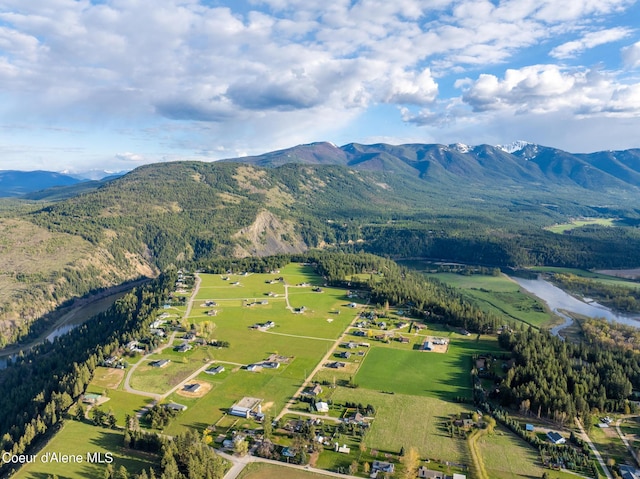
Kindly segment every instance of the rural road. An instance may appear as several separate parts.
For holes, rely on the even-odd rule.
[[[287,467],[303,471],[310,472],[327,476],[351,479],[363,479],[359,477],[320,469],[309,466],[296,465],[249,455],[241,457],[225,453],[220,451],[216,451],[217,454],[230,461],[233,465],[224,477],[224,479],[236,479],[247,465],[251,463],[264,463],[271,464],[283,467]]]
[[[155,350],[147,354],[129,369],[125,377],[123,388],[126,392],[151,398],[158,402],[166,397],[187,381],[191,379],[208,367],[210,363],[208,363],[168,392],[164,394],[160,394],[152,393],[135,389],[130,386],[130,381],[133,374],[139,365],[150,360],[148,357],[153,354],[158,354],[168,347],[172,347],[177,331],[174,330],[168,339],[166,343],[159,347]],[[186,310],[182,318],[188,318],[190,314],[196,296],[197,296],[201,283],[201,278],[195,272],[195,281],[193,290],[187,305]]]
[[[303,382],[299,389],[294,394],[290,400],[285,405],[285,406],[275,418],[277,420],[281,418],[286,414],[290,412],[297,414],[299,411],[290,411],[289,406],[294,404],[297,398],[311,381],[314,376],[323,366],[329,359],[339,345],[343,342],[348,330],[357,319],[359,316],[360,312],[359,310],[354,318],[347,326],[341,335],[337,339],[320,361]]]
[[[580,421],[576,417],[575,421],[581,433],[583,440],[585,440],[593,452],[602,468],[607,478],[608,479],[614,479],[607,467],[601,455],[594,444],[586,433]]]
[[[635,460],[636,464],[640,465],[640,462],[638,456],[630,444],[626,437],[622,432],[620,428],[620,423],[623,419],[618,419],[615,426],[616,428],[617,433],[624,444]]]

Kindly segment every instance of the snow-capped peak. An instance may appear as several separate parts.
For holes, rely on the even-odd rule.
[[[527,146],[527,145],[531,145],[532,143],[522,140],[518,140],[511,143],[504,145],[497,145],[496,147],[508,153],[513,153],[521,150]]]

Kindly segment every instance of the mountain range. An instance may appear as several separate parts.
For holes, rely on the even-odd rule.
[[[223,160],[255,164],[264,167],[275,167],[289,163],[342,165],[355,169],[416,176],[425,180],[445,181],[454,184],[462,179],[477,184],[504,185],[523,184],[552,189],[565,184],[589,189],[623,190],[640,188],[640,149],[617,151],[606,151],[584,154],[571,153],[558,149],[520,141],[508,146],[471,146],[460,144],[447,145],[435,144],[413,144],[397,145],[381,144],[365,145],[352,143],[339,147],[326,142],[308,144],[255,156]]]
[[[291,163],[313,165],[338,165],[357,170],[374,171],[404,175],[455,185],[461,180],[477,185],[510,186],[521,184],[551,191],[559,186],[577,186],[582,188],[615,191],[640,189],[640,149],[576,154],[523,141],[517,141],[510,145],[496,146],[485,145],[471,146],[460,144],[409,144],[401,145],[379,144],[367,145],[352,143],[340,147],[328,142],[305,144],[256,156],[226,159],[220,161],[245,163],[271,168]],[[71,188],[57,191],[55,197],[62,198],[100,186],[103,182],[121,175],[106,176],[90,177],[94,182],[76,175],[42,171],[0,171],[0,197],[17,197],[54,187],[68,187],[84,183],[79,189]],[[38,194],[27,199],[43,199],[48,195]]]

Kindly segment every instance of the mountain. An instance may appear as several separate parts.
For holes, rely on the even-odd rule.
[[[27,193],[46,189],[57,186],[67,186],[75,184],[82,181],[69,175],[54,172],[44,171],[26,171],[4,170],[0,172],[0,197],[17,197]]]
[[[427,181],[447,182],[452,185],[464,181],[475,185],[536,187],[551,191],[560,186],[575,186],[580,188],[614,191],[635,190],[640,187],[640,149],[613,152],[609,151],[586,154],[575,154],[522,141],[508,145],[500,146],[481,145],[477,146],[429,144],[415,144],[397,145],[381,144],[365,145],[353,143],[338,147],[329,143],[314,143],[268,153],[263,155],[225,160],[253,164],[264,167],[275,167],[290,163],[343,165],[358,170],[374,171],[419,177]]]

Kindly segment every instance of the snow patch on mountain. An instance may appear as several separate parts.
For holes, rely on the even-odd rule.
[[[460,143],[456,143],[454,144],[449,146],[450,149],[455,150],[461,153],[467,153],[473,149],[473,147],[465,144]]]
[[[510,154],[519,151],[523,149],[528,145],[532,145],[532,143],[522,140],[518,140],[511,143],[504,145],[496,145],[496,147]]]

